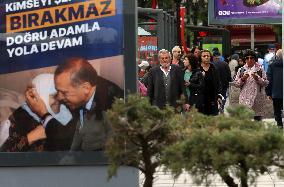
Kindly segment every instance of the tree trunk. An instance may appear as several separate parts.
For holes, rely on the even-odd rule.
[[[153,182],[154,176],[153,178],[154,173],[148,172],[146,172],[145,175],[145,180],[143,186],[144,187],[152,187],[153,186]]]
[[[241,171],[241,187],[248,187],[248,169],[245,162],[241,161],[240,163]]]
[[[152,187],[153,185],[154,174],[155,172],[156,167],[152,161],[151,158],[152,155],[149,149],[151,149],[150,148],[147,141],[145,140],[143,140],[142,151],[143,160],[145,169],[144,171],[145,176],[145,180],[143,186],[144,187]]]
[[[193,15],[192,22],[193,20],[193,25],[197,26],[198,24],[198,16],[197,18],[198,14],[198,4],[196,3],[194,4],[192,4],[192,11]],[[194,33],[193,40],[193,45],[194,45],[196,46],[198,42],[197,40],[198,34],[198,32],[196,31],[192,32]]]
[[[238,184],[236,184],[231,176],[226,172],[227,173],[219,172],[218,172],[221,177],[225,183],[226,183],[228,187],[238,187]]]
[[[176,11],[177,25],[177,45],[181,46],[181,40],[180,25],[180,10],[181,0],[176,0]]]

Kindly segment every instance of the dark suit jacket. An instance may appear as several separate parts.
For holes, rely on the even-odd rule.
[[[64,126],[54,118],[49,121],[46,127],[45,132],[47,136],[46,149],[50,151],[65,151],[70,150],[70,148],[72,143],[78,117],[78,115],[77,114],[73,112],[72,115],[72,120],[65,126]]]
[[[188,87],[190,91],[190,95],[189,97],[186,91],[186,87],[185,85],[184,94],[186,98],[186,102],[192,106],[195,105],[195,106],[198,110],[202,110],[204,101],[204,77],[200,69],[199,68],[197,69],[192,70],[192,74],[189,80],[190,84],[189,83]],[[184,72],[185,74],[185,71]]]
[[[84,121],[83,127],[80,128],[81,124],[80,120],[78,120],[71,148],[72,151],[80,151],[78,150],[87,151],[93,151],[100,150],[104,149],[104,146],[108,137],[111,133],[111,128],[109,123],[106,117],[106,111],[111,108],[113,102],[115,97],[119,98],[123,97],[124,92],[118,86],[111,82],[99,76],[97,85],[93,102],[91,109],[87,114],[87,118]]]
[[[227,63],[223,61],[218,61],[220,62],[213,63],[216,68],[218,71],[221,84],[222,88],[222,94],[225,98],[226,95],[225,94],[227,90],[229,87],[229,82],[231,82],[232,81],[230,68],[229,67],[228,63]]]
[[[163,72],[160,68],[160,66],[159,66],[152,68],[149,73],[148,81],[147,94],[150,100],[151,104],[158,106],[159,108],[163,108],[166,104],[166,93],[163,76]],[[183,92],[183,82],[182,71],[179,67],[175,65],[171,65],[170,76],[170,80],[171,82],[170,87],[169,104],[174,107],[178,106],[176,101],[180,99],[180,97]]]
[[[75,124],[73,120],[70,121],[63,129],[59,127],[63,126],[55,119],[50,120],[49,124],[53,124],[48,127],[48,131],[46,128],[46,134],[47,138],[44,140],[39,140],[31,145],[28,145],[27,134],[37,127],[40,123],[30,116],[23,108],[19,107],[18,109],[14,111],[12,115],[9,118],[11,125],[9,131],[9,137],[1,147],[1,151],[8,152],[13,152],[36,151],[60,151],[69,150],[72,142],[72,138],[75,130]]]
[[[283,60],[284,59],[274,58],[268,68],[267,73],[267,78],[269,82],[268,86],[266,88],[266,93],[269,97],[270,96],[275,99],[275,98],[282,99],[283,97]]]

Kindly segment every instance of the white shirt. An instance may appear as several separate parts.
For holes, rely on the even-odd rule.
[[[168,71],[164,70],[161,65],[160,68],[162,70],[166,77],[167,77],[171,69],[171,67],[170,65]]]

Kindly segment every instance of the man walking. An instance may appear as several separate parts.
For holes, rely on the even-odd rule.
[[[266,88],[266,93],[269,99],[272,99],[273,103],[274,114],[275,120],[276,121],[279,128],[283,128],[282,116],[283,104],[283,62],[282,49],[279,49],[276,53],[276,55],[272,61],[268,68],[267,74],[267,78],[269,82],[268,86]]]
[[[227,95],[227,91],[229,87],[229,82],[232,81],[230,68],[229,67],[228,63],[225,62],[221,60],[221,55],[220,53],[215,51],[214,53],[213,51],[213,63],[217,69],[219,73],[220,80],[222,88],[222,92],[221,93],[224,98],[222,102],[222,106],[221,107],[222,111],[224,110],[224,106],[226,101]]]
[[[150,100],[151,104],[158,106],[159,108],[163,108],[166,104],[168,104],[174,107],[177,107],[177,103],[176,101],[180,99],[180,97],[183,92],[183,82],[182,71],[177,65],[171,64],[171,56],[170,54],[167,50],[163,49],[159,51],[158,56],[160,64],[160,66],[155,67],[150,70],[148,79],[148,83],[147,94]]]

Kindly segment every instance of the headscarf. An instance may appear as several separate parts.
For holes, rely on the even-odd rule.
[[[35,77],[32,81],[32,83],[36,90],[39,95],[45,104],[48,112],[58,121],[63,125],[65,126],[72,119],[72,115],[65,105],[61,104],[60,106],[60,110],[58,113],[54,113],[49,104],[49,96],[55,94],[57,92],[55,88],[54,81],[54,74],[50,74],[44,73],[46,74],[41,74]],[[22,108],[28,112],[36,121],[40,122],[40,117],[31,110],[27,103],[22,104]]]

